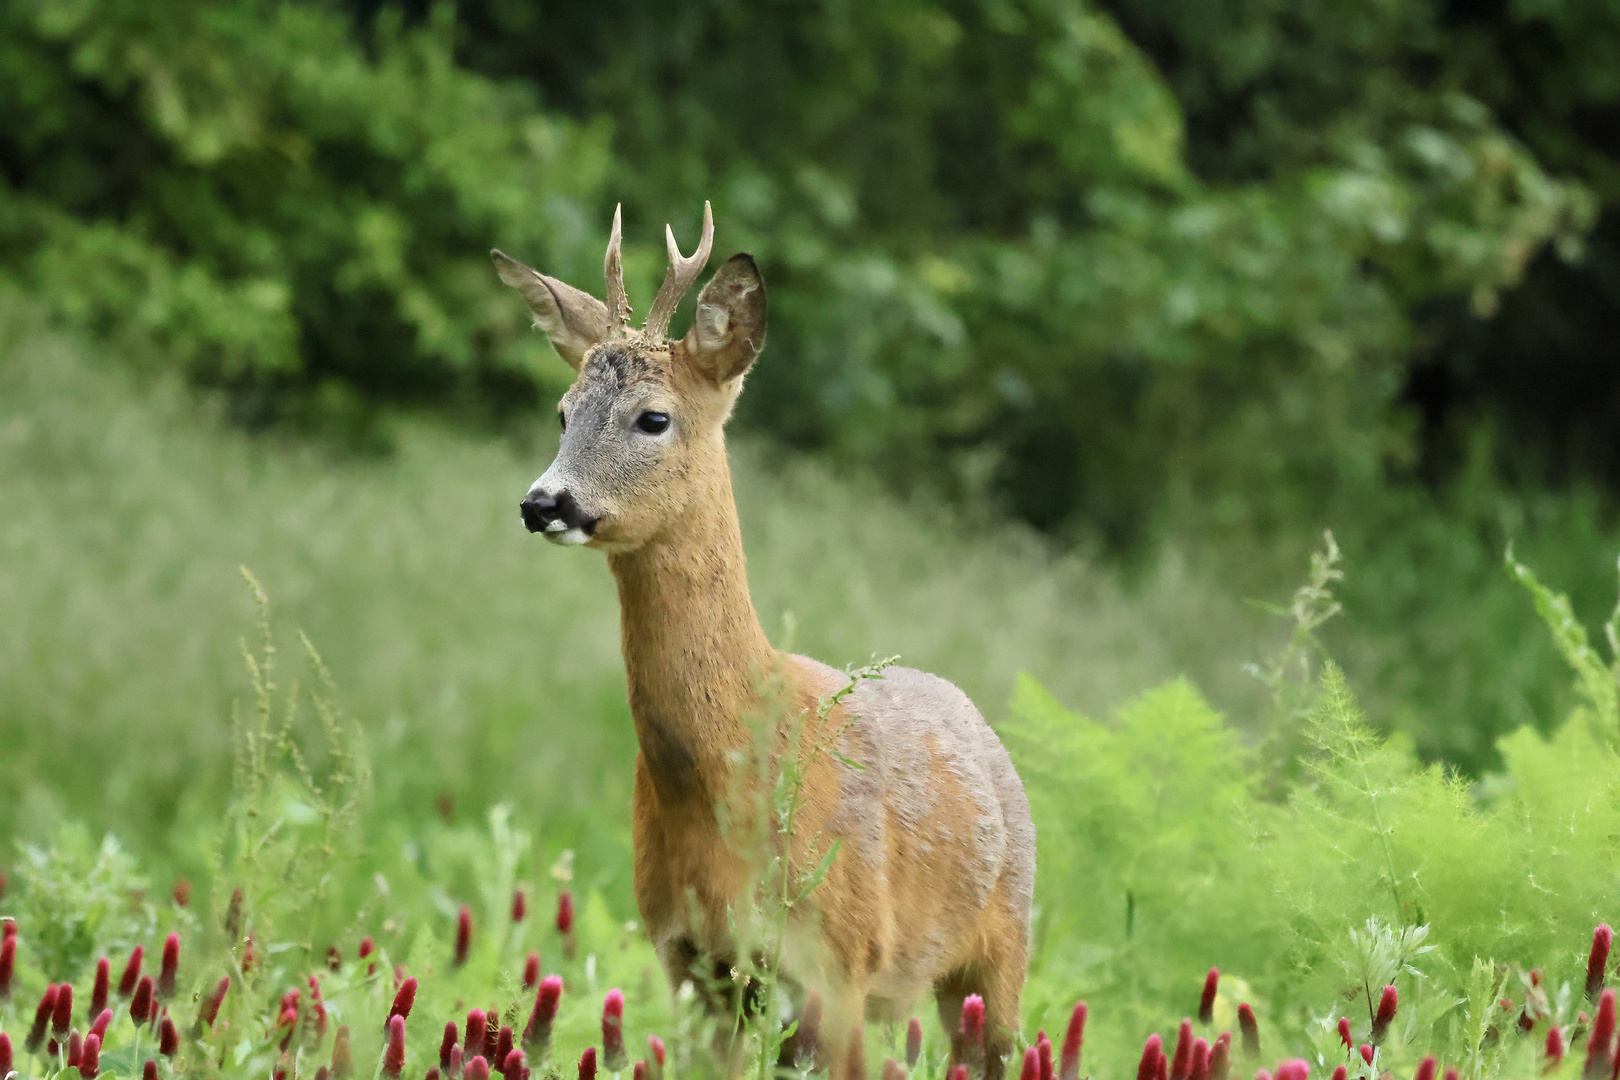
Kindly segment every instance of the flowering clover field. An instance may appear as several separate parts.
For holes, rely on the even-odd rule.
[[[1027,1080],[1138,1076],[1138,1080],[1355,1080],[1519,1077],[1620,1078],[1609,925],[1620,881],[1620,660],[1602,661],[1566,601],[1510,557],[1507,571],[1523,585],[1573,671],[1575,708],[1549,736],[1526,730],[1499,744],[1503,769],[1471,785],[1371,732],[1332,663],[1313,664],[1314,628],[1331,613],[1336,554],[1330,540],[1292,606],[1295,637],[1261,675],[1273,689],[1275,712],[1261,746],[1241,741],[1187,683],[1172,683],[1127,705],[1106,725],[1070,713],[1026,679],[1000,728],[1025,780],[1041,839],[1032,958],[1009,1074]],[[970,995],[957,1015],[864,1028],[840,1061],[822,1052],[821,1009],[758,963],[732,973],[764,1007],[720,1018],[703,1013],[700,974],[673,988],[623,898],[624,844],[558,852],[499,803],[475,826],[444,805],[425,824],[374,811],[367,731],[341,711],[333,678],[308,638],[300,638],[308,674],[285,682],[266,599],[248,575],[261,611],[259,642],[242,648],[250,695],[234,717],[235,792],[220,818],[173,837],[187,864],[206,868],[206,886],[154,887],[119,840],[60,820],[46,841],[20,843],[0,885],[0,1073],[26,1077],[417,1078],[428,1080],[783,1077],[979,1080],[987,1074],[983,1002]],[[1620,610],[1604,629],[1611,652],[1620,654]]]

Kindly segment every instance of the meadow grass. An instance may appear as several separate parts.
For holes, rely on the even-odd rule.
[[[229,780],[231,704],[244,693],[238,643],[253,616],[237,567],[250,567],[275,602],[283,650],[305,629],[339,678],[342,706],[367,726],[381,809],[413,818],[431,815],[445,795],[471,820],[499,800],[547,826],[548,843],[616,853],[601,865],[622,866],[633,742],[618,647],[617,597],[601,556],[548,547],[521,529],[515,504],[553,451],[551,426],[501,440],[398,417],[389,457],[330,456],[321,447],[239,433],[210,412],[207,401],[161,376],[138,384],[123,370],[99,363],[12,303],[0,317],[0,662],[0,833],[32,837],[65,816],[110,828],[150,857],[187,859],[169,840],[171,830],[210,826]],[[911,503],[744,442],[733,448],[734,470],[756,605],[771,638],[839,666],[889,654],[958,682],[993,720],[1004,713],[1017,673],[1029,672],[1071,706],[1097,712],[1179,672],[1189,672],[1224,704],[1257,701],[1261,689],[1240,668],[1259,649],[1263,621],[1171,559],[1131,596],[1080,557],[1055,554],[1025,530]]]

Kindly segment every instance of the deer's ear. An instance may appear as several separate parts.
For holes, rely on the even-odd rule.
[[[605,304],[589,294],[542,274],[494,249],[491,254],[500,279],[519,291],[527,302],[536,323],[546,334],[557,353],[577,371],[587,350],[608,335],[609,317]]]
[[[702,290],[697,300],[693,326],[683,340],[685,351],[695,365],[717,383],[725,383],[744,375],[764,346],[766,327],[766,288],[751,255],[742,253],[728,260]]]

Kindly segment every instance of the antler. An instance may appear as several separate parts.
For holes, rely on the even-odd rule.
[[[608,334],[610,338],[623,336],[632,312],[625,289],[622,264],[621,205],[616,207],[604,264],[604,272],[606,280],[606,295],[609,320]]]
[[[678,247],[671,227],[666,224],[666,242],[669,263],[664,281],[647,317],[643,336],[656,342],[664,338],[670,321],[684,296],[704,269],[711,252],[714,233],[711,204],[706,200],[700,243],[692,258],[683,258]]]

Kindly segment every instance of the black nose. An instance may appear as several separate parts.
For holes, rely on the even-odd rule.
[[[530,493],[520,504],[520,515],[527,530],[531,533],[543,532],[548,524],[558,517],[558,499],[551,495],[539,493]]]
[[[564,491],[554,495],[542,492],[531,492],[520,504],[520,515],[527,530],[532,533],[554,531],[564,531],[551,528],[554,523],[559,522],[567,529],[580,529],[588,535],[592,534],[598,521],[596,517],[586,515],[569,492]]]

